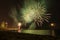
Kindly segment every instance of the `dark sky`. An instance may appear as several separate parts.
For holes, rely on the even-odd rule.
[[[17,5],[15,4],[18,3],[18,0],[0,0],[0,24],[3,20],[6,21],[7,21],[11,24],[13,20],[12,19],[9,15],[9,13],[8,13],[11,6]],[[58,25],[56,26],[60,26],[60,5],[59,7],[60,3],[58,0],[49,0],[48,2],[48,0],[46,1],[50,4],[47,5],[51,5],[50,6],[48,10],[52,15],[51,17],[53,17],[49,20],[52,22],[54,22]],[[20,1],[20,5],[22,3],[21,0]]]
[[[51,12],[52,16],[51,20],[55,22],[56,23],[56,27],[60,28],[60,1],[58,0],[51,0],[50,4],[51,2],[51,8],[49,9]]]
[[[13,0],[0,0],[0,24],[2,21],[6,21],[9,22],[9,25],[13,24],[12,23],[12,19],[9,15],[9,13],[10,7],[15,5],[16,0],[15,1]]]
[[[9,12],[11,7],[16,6],[16,4],[20,3],[18,4],[22,5],[22,1],[24,0],[20,1],[22,0],[0,0],[0,23],[3,21],[7,21],[9,24],[11,26],[13,22],[13,19],[9,16]]]

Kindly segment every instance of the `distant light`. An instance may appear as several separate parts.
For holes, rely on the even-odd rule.
[[[55,26],[55,23],[53,23],[49,24],[53,27]]]
[[[51,22],[51,26],[54,26],[53,22],[52,24]]]
[[[19,22],[18,25],[19,26],[23,25]]]

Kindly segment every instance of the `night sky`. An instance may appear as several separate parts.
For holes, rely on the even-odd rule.
[[[11,20],[11,18],[9,18],[8,13],[9,9],[9,5],[7,4],[10,3],[3,0],[0,0],[0,22],[5,21]]]
[[[0,24],[2,21],[6,21],[10,23],[9,24],[11,27],[13,20],[9,15],[9,11],[11,6],[12,7],[15,6],[18,2],[22,8],[22,2],[24,1],[18,0],[20,1],[16,0],[0,0]],[[49,12],[53,15],[51,15],[50,24],[52,22],[56,23],[56,27],[59,28],[60,24],[60,14],[59,16],[60,12],[60,5],[59,7],[60,3],[58,0],[47,0],[47,5],[49,6],[48,11]],[[49,3],[49,4],[48,5],[48,3]]]
[[[60,4],[59,6],[60,2],[59,0],[52,0],[50,5],[52,6],[50,7],[49,12],[50,10],[52,15],[51,22],[55,22],[56,24],[56,28],[60,28]]]
[[[11,26],[13,21],[13,19],[9,16],[9,12],[10,8],[14,6],[15,4],[16,6],[16,0],[0,0],[0,24],[2,21],[6,21],[10,24],[8,25]]]

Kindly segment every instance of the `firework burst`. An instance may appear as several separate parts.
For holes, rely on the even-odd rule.
[[[30,0],[27,4],[25,1],[25,6],[22,10],[23,16],[23,20],[24,18],[25,22],[28,22],[26,23],[33,21],[37,23],[38,25],[42,25],[45,20],[47,23],[50,16],[49,15],[51,14],[46,13],[47,9],[46,10],[46,6],[45,4],[44,6],[45,2],[44,0],[42,3],[34,1],[30,3]]]

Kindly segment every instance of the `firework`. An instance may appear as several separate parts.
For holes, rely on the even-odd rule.
[[[45,20],[47,23],[50,16],[49,15],[51,14],[46,13],[47,9],[46,8],[45,1],[39,2],[33,0],[30,2],[29,0],[27,4],[25,0],[25,6],[22,10],[23,15],[23,19],[26,21],[24,22],[28,22],[26,23],[33,21],[37,23],[38,25],[42,25]]]

